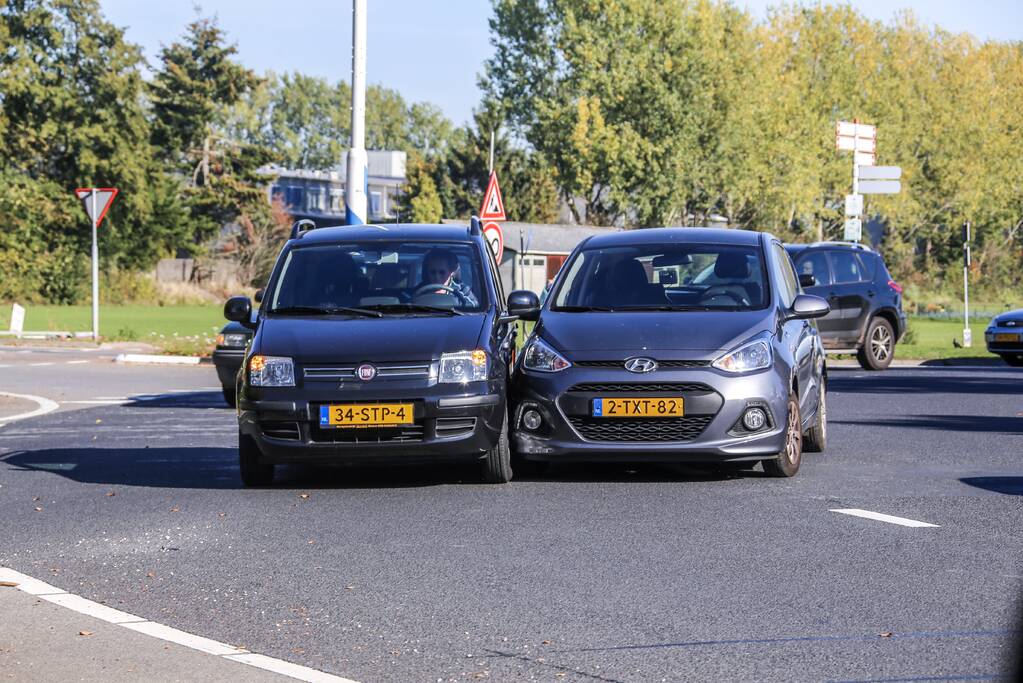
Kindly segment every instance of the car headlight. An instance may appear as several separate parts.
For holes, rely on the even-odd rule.
[[[549,345],[538,337],[534,337],[528,344],[523,357],[523,365],[525,369],[543,372],[558,372],[570,367],[571,363]]]
[[[247,340],[247,335],[239,333],[230,333],[226,334],[217,334],[216,343],[218,346],[238,348],[242,348],[246,346]]]
[[[249,378],[251,386],[276,387],[295,386],[294,366],[291,358],[254,355],[249,360]]]
[[[475,381],[485,381],[488,376],[488,358],[486,352],[480,349],[476,350],[442,354],[439,367],[438,383],[465,383]]]
[[[755,340],[721,356],[712,363],[713,367],[730,373],[740,373],[763,369],[772,366],[772,352],[769,344],[763,340]]]

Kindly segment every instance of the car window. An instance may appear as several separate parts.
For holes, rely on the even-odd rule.
[[[815,278],[817,287],[832,284],[831,268],[826,254],[821,251],[812,251],[799,257],[796,261],[796,270],[799,275],[809,274]]]
[[[689,244],[667,247],[661,244],[583,248],[563,267],[567,269],[554,296],[552,310],[570,310],[584,308],[639,309],[684,308],[747,310],[765,307],[767,291],[761,250],[750,246],[713,244]]]
[[[863,267],[856,254],[848,251],[831,251],[831,259],[834,270],[834,283],[838,284],[859,282],[865,280]]]
[[[478,252],[472,244],[386,241],[359,243],[321,244],[291,248],[287,255],[272,290],[269,312],[292,308],[331,309],[349,307],[384,309],[408,304],[471,311],[483,310],[487,304],[487,293]]]
[[[783,305],[787,306],[791,306],[799,290],[798,282],[796,279],[791,260],[783,248],[779,243],[776,242],[771,245],[774,252],[774,256],[777,285],[779,288],[780,295]]]

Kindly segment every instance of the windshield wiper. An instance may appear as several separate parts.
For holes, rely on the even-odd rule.
[[[410,303],[400,303],[396,304],[379,304],[373,305],[371,312],[380,315],[392,312],[421,312],[436,313],[461,316],[463,312],[450,308]]]
[[[581,305],[566,305],[564,306],[556,306],[553,310],[560,312],[589,312],[593,311],[600,312],[612,312],[618,309],[608,307]]]
[[[381,317],[384,315],[378,311],[363,308],[347,307],[331,307],[292,306],[272,309],[269,313],[287,315],[334,315],[339,314],[358,315],[368,317]]]

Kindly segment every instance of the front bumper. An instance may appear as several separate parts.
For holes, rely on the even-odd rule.
[[[1017,326],[1012,327],[989,327],[985,332],[985,339],[988,352],[996,354],[1018,354],[1023,353],[1023,329]],[[1017,341],[995,341],[995,334],[1010,334],[1015,335]]]
[[[518,371],[511,384],[512,411],[510,415],[513,443],[518,455],[529,460],[571,461],[576,460],[701,462],[756,460],[776,456],[784,447],[784,432],[789,384],[775,369],[735,377],[711,368],[656,371],[650,375],[639,375],[620,369],[592,369],[575,366],[559,373],[546,374]],[[627,424],[612,418],[589,418],[590,402],[595,397],[620,396],[683,396],[686,422],[659,422],[654,418],[636,418]],[[736,428],[746,408],[755,405],[767,409],[769,425],[755,434]],[[539,429],[532,431],[524,427],[521,414],[530,407],[539,411],[543,420]],[[587,385],[637,385],[637,389],[581,391],[579,387]],[[651,385],[674,385],[678,388],[659,387],[651,390]]]
[[[234,390],[236,378],[239,370],[243,364],[246,353],[246,348],[234,348],[218,347],[213,351],[212,358],[220,382],[223,387],[228,388],[232,391]]]
[[[380,382],[381,386],[354,386],[343,389],[309,388],[266,388],[244,387],[239,406],[239,428],[241,433],[253,437],[259,448],[263,462],[284,463],[344,462],[385,464],[467,460],[478,458],[496,445],[500,436],[506,410],[503,387],[497,382],[479,382],[460,387],[451,385],[411,386],[405,382]],[[335,403],[380,403],[405,402],[414,404],[414,425],[398,428],[376,429],[331,429],[318,426],[320,405]]]

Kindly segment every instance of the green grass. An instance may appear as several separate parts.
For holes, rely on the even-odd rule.
[[[910,317],[908,325],[909,332],[904,340],[896,346],[895,359],[918,360],[976,357],[985,357],[997,360],[997,356],[987,353],[983,334],[989,320],[971,320],[972,348],[954,348],[953,338],[962,344],[963,320],[938,320],[921,317]]]
[[[171,353],[207,353],[211,351],[215,335],[225,323],[221,305],[170,306],[108,305],[100,308],[100,337],[108,341],[139,341],[153,344]],[[31,305],[26,307],[25,331],[58,331],[79,332],[91,331],[91,306],[61,306]],[[0,329],[9,329],[11,305],[4,304],[0,306]]]

